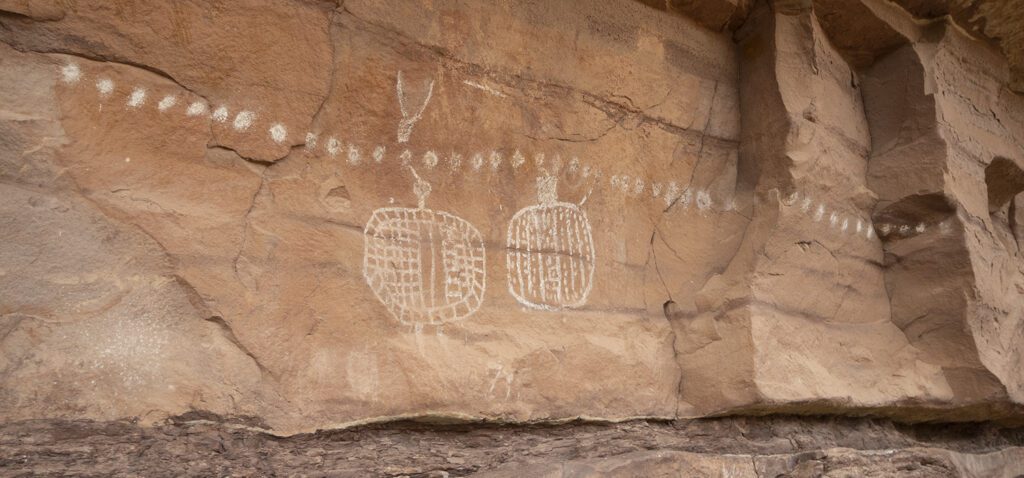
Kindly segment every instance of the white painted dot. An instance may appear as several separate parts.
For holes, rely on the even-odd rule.
[[[279,123],[275,123],[270,127],[268,131],[271,137],[274,142],[280,144],[286,141],[287,137],[287,132],[286,127]]]
[[[836,226],[838,222],[838,218],[837,214],[834,212],[829,216],[829,221],[830,227],[834,227]]]
[[[101,97],[108,97],[114,91],[115,87],[114,83],[112,80],[105,78],[97,80],[96,87]]]
[[[570,174],[574,174],[578,172],[580,168],[580,162],[578,157],[574,156],[570,161],[568,171]]]
[[[308,151],[314,151],[316,147],[317,143],[318,135],[312,132],[307,132],[305,138],[305,149]]]
[[[517,148],[514,153],[511,159],[510,163],[514,169],[517,169],[526,162],[525,158]]]
[[[233,122],[233,128],[237,131],[241,132],[247,130],[252,124],[255,119],[255,113],[248,111],[240,111],[236,116]]]
[[[678,198],[680,194],[679,186],[676,182],[672,181],[667,187],[665,192],[664,199],[667,206],[671,206]]]
[[[214,121],[221,123],[223,123],[227,121],[229,114],[228,109],[224,106],[220,106],[212,112],[211,116]]]
[[[709,209],[712,205],[712,200],[708,192],[704,190],[702,190],[697,193],[696,200],[696,205],[699,210],[705,210]]]
[[[863,228],[863,224],[862,220],[858,219],[856,222],[855,231],[857,234],[861,233]]]
[[[326,146],[325,146],[328,153],[333,157],[337,155],[340,151],[342,146],[340,141],[334,137],[330,137],[327,141]]]
[[[359,149],[354,145],[350,143],[348,150],[347,158],[349,163],[354,166],[358,165],[361,161],[361,153]]]
[[[923,223],[919,223],[915,228],[916,233],[922,233],[926,231],[926,225],[922,222]]]
[[[406,148],[399,156],[400,163],[403,165],[410,165],[412,161],[412,152]]]
[[[653,183],[651,187],[652,197],[656,198],[660,196],[662,191],[662,185],[659,183]]]
[[[471,159],[472,166],[474,170],[479,170],[482,166],[484,162],[484,158],[482,153],[478,152],[473,155]]]
[[[535,166],[539,168],[542,167],[545,161],[545,154],[542,152],[534,154],[534,160]]]
[[[166,95],[158,104],[158,110],[162,112],[167,110],[172,107],[177,103],[177,97],[173,95]]]
[[[692,200],[693,195],[691,189],[687,187],[682,193],[679,201],[683,204],[684,209],[688,207]]]
[[[819,222],[823,219],[825,212],[825,207],[823,203],[818,205],[818,207],[813,218],[815,222]]]
[[[845,233],[848,229],[849,225],[849,220],[848,218],[844,218],[842,223],[841,226],[841,232]]]
[[[809,211],[812,203],[812,199],[809,197],[805,197],[805,198],[802,203],[801,207],[801,211],[804,213],[810,212]]]
[[[373,154],[373,158],[376,163],[381,163],[384,159],[386,151],[385,146],[379,145],[374,148]]]
[[[140,87],[136,87],[131,93],[127,102],[127,106],[131,108],[138,108],[144,105],[147,94],[145,88]]]
[[[186,115],[190,117],[200,116],[206,113],[207,109],[207,105],[201,101],[195,101],[189,105],[186,111]]]
[[[491,152],[490,157],[490,165],[493,170],[497,170],[502,162],[502,157],[501,153],[495,150]]]
[[[434,168],[438,162],[438,158],[436,154],[432,151],[427,151],[423,156],[423,162],[426,167],[430,169]]]
[[[911,228],[907,225],[900,225],[898,229],[899,233],[904,235],[909,233],[910,229]]]
[[[623,176],[619,176],[619,180],[618,185],[620,190],[624,193],[628,193],[630,189],[630,177],[625,175],[621,175]]]
[[[454,171],[460,169],[463,160],[462,155],[458,153],[453,151],[449,157],[449,165],[451,170]]]
[[[644,180],[640,178],[636,178],[634,183],[633,192],[635,195],[639,195],[643,193],[645,189],[645,184]]]
[[[81,76],[81,71],[78,65],[74,63],[68,63],[61,68],[62,82],[69,84],[75,84],[80,80]]]

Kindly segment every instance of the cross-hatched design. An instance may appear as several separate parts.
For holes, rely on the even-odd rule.
[[[508,285],[510,293],[523,304],[534,308],[550,310],[579,307],[585,304],[593,285],[593,275],[595,268],[595,252],[589,221],[584,211],[578,205],[562,202],[530,206],[521,210],[511,219],[507,239],[507,250]]]
[[[482,303],[486,281],[485,249],[481,234],[469,222],[448,213],[426,209],[396,208],[381,208],[374,212],[365,229],[364,274],[368,284],[378,298],[402,324],[439,324],[463,319],[474,313]]]

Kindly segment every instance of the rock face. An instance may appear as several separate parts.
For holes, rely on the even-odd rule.
[[[570,2],[298,1],[175,2],[0,0],[0,350],[0,420],[137,418],[147,425],[192,412],[282,435],[408,418],[453,421],[552,422],[581,418],[609,421],[781,413],[887,416],[900,421],[1021,421],[1024,413],[1024,97],[1020,95],[1019,38],[1020,18],[996,14],[999,2],[887,2],[880,0],[703,0]],[[598,474],[613,474],[627,463],[659,473],[691,474],[681,456],[638,455],[611,462],[574,464]]]
[[[882,420],[854,419],[736,417],[667,423],[639,422],[610,425],[578,423],[542,426],[435,425],[393,423],[298,435],[284,439],[240,429],[229,429],[193,420],[143,427],[122,422],[36,421],[0,426],[0,468],[13,476],[40,476],[58,470],[66,476],[364,476],[601,477],[605,476],[648,477],[888,477],[893,476],[926,478],[971,476],[1016,478],[1024,464],[1024,433],[980,425],[900,425]]]

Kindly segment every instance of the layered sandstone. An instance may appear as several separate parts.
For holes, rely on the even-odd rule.
[[[1020,95],[1019,38],[999,2],[771,1],[704,0],[569,2],[299,1],[143,2],[17,0],[0,2],[0,221],[0,419],[138,419],[147,425],[194,412],[280,435],[402,419],[550,423],[580,418],[608,421],[783,413],[883,416],[900,421],[1020,421],[1024,414],[1024,259],[1024,97]]]

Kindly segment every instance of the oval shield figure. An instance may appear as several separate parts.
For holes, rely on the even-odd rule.
[[[485,249],[482,237],[476,228],[463,219],[446,212],[427,209],[425,203],[430,191],[430,185],[413,172],[415,179],[414,191],[418,197],[418,208],[387,207],[375,210],[364,229],[364,274],[366,281],[377,297],[400,322],[407,325],[420,324],[439,324],[463,319],[473,314],[482,304],[486,283]]]
[[[507,237],[507,253],[508,285],[510,293],[522,304],[532,308],[551,310],[580,307],[585,304],[593,285],[593,275],[595,267],[595,253],[590,224],[585,212],[577,204],[557,201],[557,178],[550,176],[544,176],[537,179],[539,204],[523,208],[515,214],[509,225]]]

